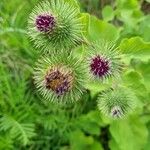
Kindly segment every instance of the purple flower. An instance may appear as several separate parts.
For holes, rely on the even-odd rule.
[[[45,82],[46,88],[51,90],[57,94],[59,96],[60,96],[64,94],[69,91],[72,85],[72,78],[71,74],[65,74],[58,70],[50,70],[45,77]]]
[[[41,32],[51,32],[55,26],[55,22],[56,24],[55,19],[52,15],[46,14],[44,14],[42,15],[37,16],[36,21],[36,25],[37,29]]]
[[[109,62],[107,59],[103,58],[103,56],[98,55],[96,56],[95,57],[91,59],[90,65],[90,69],[92,73],[94,76],[98,76],[100,78],[104,77],[109,74],[110,67]]]

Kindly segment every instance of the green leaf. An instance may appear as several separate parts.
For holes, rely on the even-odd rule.
[[[2,115],[4,116],[0,118],[0,130],[3,131],[10,131],[10,137],[13,139],[21,141],[23,145],[26,145],[29,141],[30,138],[34,136],[35,136],[34,128],[34,124],[30,123],[21,123],[16,120],[11,116],[7,115]]]
[[[144,17],[140,23],[139,28],[139,30],[138,30],[141,36],[144,40],[148,42],[149,41],[150,43],[150,15],[148,15]]]
[[[140,55],[138,56],[145,55],[143,56],[147,55],[149,58],[150,52],[150,42],[145,42],[141,39],[143,38],[138,37],[134,37],[129,39],[125,39],[121,42],[120,46],[120,50],[125,54]]]
[[[72,132],[70,136],[71,146],[71,150],[88,150],[86,149],[91,150],[103,150],[103,149],[100,143],[94,140],[95,139],[91,136],[86,136],[79,130]]]
[[[142,61],[139,59],[133,59],[131,63],[132,63],[132,65],[137,72],[139,73],[143,80],[143,83],[149,92],[150,92],[150,59],[147,61]]]
[[[137,72],[133,70],[130,70],[126,72],[123,76],[123,80],[125,85],[132,88],[137,90],[139,92],[138,90],[143,83],[143,79],[141,75]]]
[[[103,39],[112,41],[116,40],[119,36],[119,32],[117,28],[111,24],[108,23],[104,21],[100,20],[93,16],[89,16],[89,18],[88,25],[89,23],[88,30],[88,36],[87,38],[92,41],[97,41],[95,40]]]
[[[101,117],[100,119],[100,115],[98,111],[92,111],[87,114],[88,115],[83,115],[80,117],[79,118],[77,121],[77,125],[86,133],[93,135],[100,135],[100,127],[103,123]]]
[[[130,70],[126,72],[123,77],[123,81],[125,85],[125,86],[129,87],[133,90],[136,95],[138,99],[135,100],[136,105],[140,107],[142,107],[142,102],[147,102],[149,99],[148,93],[148,89],[146,87],[143,76],[138,72],[133,70]]]
[[[149,91],[150,93],[150,59],[149,61],[141,64],[140,68],[139,68],[142,75],[144,79],[144,83]]]
[[[113,8],[109,5],[108,5],[104,7],[102,11],[102,15],[104,20],[109,21],[114,19],[114,13]]]
[[[118,121],[114,121],[111,125],[110,128],[110,132],[113,138],[118,145],[119,149],[120,150],[139,150],[143,149],[147,141],[148,133],[146,126],[141,122],[140,118],[139,118],[135,116],[134,117],[132,116],[131,118]]]

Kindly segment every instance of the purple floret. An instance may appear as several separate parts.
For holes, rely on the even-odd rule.
[[[36,26],[39,31],[44,32],[48,32],[52,31],[55,26],[55,19],[52,15],[44,14],[46,15],[41,15],[37,16],[36,21]]]

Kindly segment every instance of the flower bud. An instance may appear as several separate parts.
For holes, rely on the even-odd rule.
[[[103,80],[108,78],[112,76],[114,77],[118,77],[123,66],[121,61],[121,57],[114,43],[103,41],[99,41],[95,43],[94,42],[92,47],[91,45],[88,49],[88,57],[87,62],[88,60],[88,72],[90,76],[90,78],[98,79]]]
[[[35,46],[41,50],[45,50],[49,51],[66,48],[68,49],[74,46],[75,46],[82,40],[83,24],[81,20],[81,16],[79,10],[79,9],[70,2],[66,0],[49,0],[51,1],[46,1],[42,2],[36,6],[30,15],[29,19],[28,28],[28,33],[32,41],[34,41]]]
[[[117,87],[119,88],[109,90],[99,95],[98,102],[98,109],[105,115],[114,118],[121,118],[126,115],[134,109],[135,105],[136,97],[133,92],[129,89],[122,87]]]
[[[76,101],[80,99],[85,89],[84,88],[85,83],[87,76],[86,77],[85,67],[84,63],[76,58],[71,54],[68,57],[67,53],[64,53],[60,55],[54,55],[44,57],[38,61],[38,62],[35,68],[34,77],[35,83],[38,90],[47,100],[60,103],[65,103],[72,102]]]

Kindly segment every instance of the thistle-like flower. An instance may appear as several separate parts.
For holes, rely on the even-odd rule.
[[[101,79],[101,80],[109,78],[110,76],[117,77],[122,69],[122,66],[121,57],[117,48],[114,43],[110,42],[103,41],[99,41],[95,43],[94,42],[93,46],[90,46],[88,50],[88,60],[87,58],[88,64],[88,71],[90,75],[91,78],[97,79]]]
[[[121,118],[126,115],[133,110],[135,106],[135,102],[136,98],[133,92],[129,89],[123,87],[119,87],[119,88],[109,90],[100,94],[100,95],[98,99],[98,109],[104,114],[110,117],[115,118]]]
[[[86,79],[85,66],[83,62],[74,57],[70,53],[69,57],[66,53],[64,53],[60,55],[54,55],[54,54],[48,57],[44,57],[38,61],[38,62],[35,69],[34,76],[35,83],[39,91],[47,100],[60,103],[64,103],[73,102],[79,100],[81,96],[85,89],[84,90],[84,86]]]
[[[56,24],[54,17],[50,14],[42,14],[38,16],[37,16],[35,24],[38,31],[41,32],[45,33],[49,33],[53,32],[53,30]]]
[[[30,13],[28,28],[28,33],[32,41],[34,41],[35,46],[43,50],[47,50],[48,51],[52,49],[56,50],[57,49],[67,48],[69,47],[76,46],[76,44],[80,42],[82,38],[83,26],[79,9],[70,2],[66,0],[49,0],[51,1],[46,1],[42,2],[36,6],[31,14]]]

